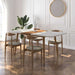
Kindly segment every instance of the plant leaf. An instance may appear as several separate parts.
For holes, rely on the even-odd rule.
[[[15,27],[15,30],[20,29],[22,28],[20,27]]]
[[[27,29],[31,29],[33,26],[31,23],[27,28]]]
[[[23,25],[23,23],[22,16],[20,19],[19,16],[17,16],[18,23],[21,25]]]
[[[29,20],[29,16],[28,18],[26,14],[24,17],[24,23],[27,23]]]
[[[29,17],[25,19],[27,20],[25,22],[26,24],[29,20]]]
[[[24,17],[24,20],[26,20],[27,16],[26,14]]]
[[[16,28],[11,30],[14,30],[21,29],[21,27],[14,27]]]

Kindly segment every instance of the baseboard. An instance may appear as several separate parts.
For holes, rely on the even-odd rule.
[[[75,47],[69,46],[64,45],[63,48],[73,50],[75,50]],[[59,47],[61,48],[60,44]],[[52,45],[50,46],[55,46],[53,45]],[[48,45],[47,43],[46,45]]]
[[[75,47],[69,46],[64,46],[64,48],[68,49],[75,50]]]

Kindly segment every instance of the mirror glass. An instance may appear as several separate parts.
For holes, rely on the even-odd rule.
[[[53,0],[51,4],[50,5],[50,12],[53,16],[58,17],[63,16],[65,14],[66,10],[66,4],[61,0]]]

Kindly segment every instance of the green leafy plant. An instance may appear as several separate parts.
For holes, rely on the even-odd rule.
[[[24,29],[25,26],[27,26],[27,29],[31,29],[33,26],[33,24],[28,24],[29,18],[26,14],[24,17],[21,17],[17,16],[17,20],[20,25],[21,26],[18,26],[11,30],[13,30]],[[20,39],[21,37],[21,39],[25,36],[21,34]]]

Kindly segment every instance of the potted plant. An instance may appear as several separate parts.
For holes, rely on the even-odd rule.
[[[29,18],[26,14],[24,17],[21,17],[17,16],[17,19],[20,26],[18,26],[11,30],[13,30],[24,29],[26,25],[27,27],[27,29],[31,29],[33,26],[33,24],[28,24]],[[22,34],[21,33],[20,38],[23,39],[24,35]]]

